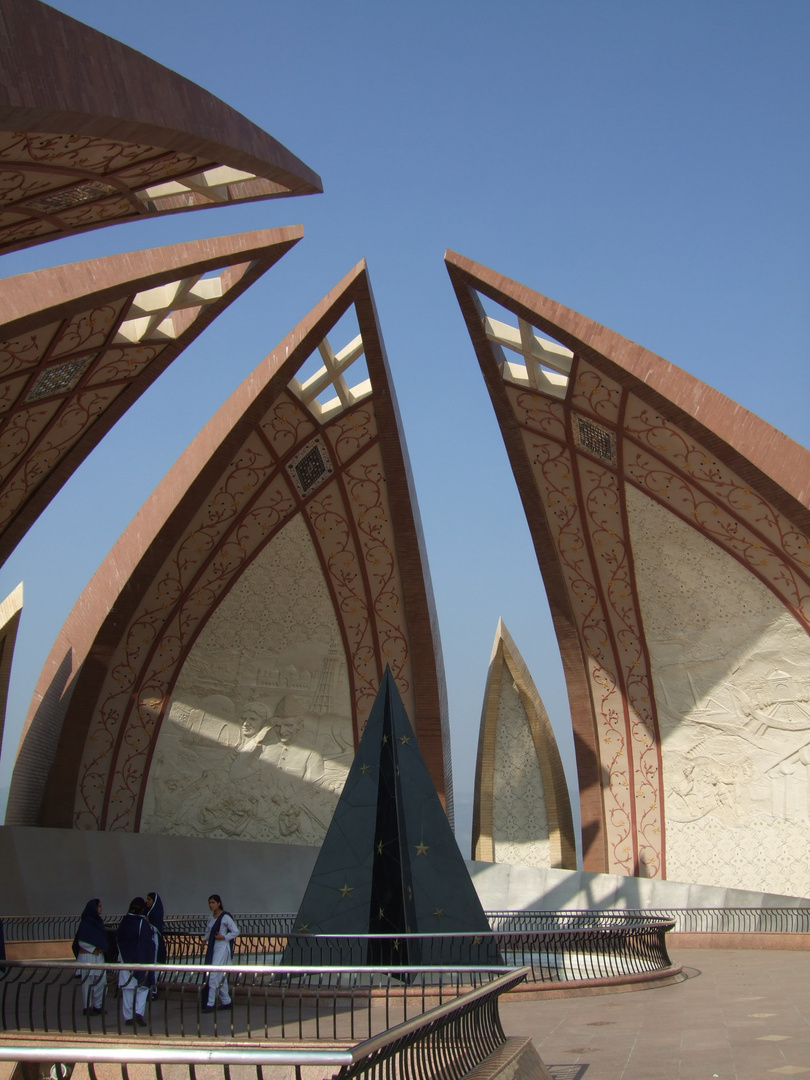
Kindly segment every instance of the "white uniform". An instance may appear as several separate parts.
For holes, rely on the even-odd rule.
[[[232,943],[239,934],[239,930],[234,921],[228,913],[224,913],[219,928],[219,933],[223,935],[224,940],[215,940],[211,963],[218,965],[230,964],[232,957]],[[220,1005],[229,1005],[231,1000],[229,995],[226,972],[211,971],[209,975],[208,985],[209,987],[207,1005],[213,1006],[218,994]],[[209,936],[219,916],[210,915],[206,928],[206,934]]]
[[[103,1005],[104,992],[106,987],[106,971],[88,970],[82,972],[81,976],[84,1005],[85,1009],[91,1008],[102,1009]],[[76,959],[79,964],[102,964],[106,961],[103,952],[98,948],[89,943],[79,940],[78,945],[79,951]]]

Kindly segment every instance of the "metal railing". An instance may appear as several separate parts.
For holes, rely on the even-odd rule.
[[[490,911],[486,913],[493,931],[575,929],[627,925],[657,919],[673,920],[675,932],[729,932],[810,933],[810,906],[806,907],[694,908],[620,909],[576,911]],[[78,924],[77,916],[3,916],[6,941],[72,940]],[[291,934],[294,929],[295,914],[236,913],[234,917],[245,939],[267,939],[272,943]],[[165,917],[166,936],[178,936],[175,954],[179,957],[193,954],[192,946],[182,939],[204,934],[207,914],[180,914]],[[247,958],[278,949],[273,945],[267,950],[256,947],[255,940],[243,947],[237,938],[237,955]],[[112,930],[121,921],[122,915],[105,916],[105,925]]]
[[[351,1041],[374,1036],[425,1011],[431,1003],[457,999],[500,975],[515,975],[514,970],[501,966],[486,969],[458,966],[452,969],[426,966],[401,967],[395,974],[381,967],[341,967],[319,972],[309,967],[262,965],[145,965],[138,970],[160,976],[156,998],[148,990],[141,1005],[143,1022],[127,1023],[123,1015],[124,991],[137,989],[128,965],[37,961],[5,961],[0,982],[0,1031],[98,1035],[140,1035],[176,1038],[289,1040],[324,1039]],[[206,1009],[208,998],[207,980],[209,972],[224,972],[229,982],[231,1005]],[[122,971],[125,986],[118,987]],[[520,981],[529,973],[522,970]]]
[[[41,1040],[36,1046],[0,1042],[0,1060],[75,1064],[79,1062],[133,1064],[138,1063],[187,1065],[190,1080],[194,1078],[194,1066],[202,1064],[213,1065],[294,1066],[299,1076],[301,1066],[321,1066],[325,1074],[339,1066],[339,1080],[367,1077],[371,1080],[428,1080],[439,1075],[456,1080],[480,1064],[506,1040],[498,1012],[498,996],[515,987],[525,976],[526,972],[518,971],[502,975],[450,1003],[441,1005],[346,1050],[282,1049],[168,1047],[160,1044],[120,1048],[113,1045],[47,1044]]]
[[[530,981],[536,983],[575,981],[623,977],[664,970],[672,966],[666,947],[665,934],[673,925],[672,920],[645,919],[632,924],[572,929],[505,931],[486,934],[401,935],[393,939],[370,935],[289,935],[287,955],[297,963],[324,969],[343,964],[354,965],[383,960],[389,968],[403,962],[441,966],[457,964],[474,965],[484,968],[494,965],[531,968]]]
[[[489,911],[487,916],[493,929],[534,930],[583,926],[610,926],[648,921],[652,918],[673,920],[675,932],[711,933],[810,933],[810,907],[782,908],[695,908],[620,909],[577,911]]]

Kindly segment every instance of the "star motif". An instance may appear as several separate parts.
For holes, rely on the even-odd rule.
[[[305,933],[309,932],[309,924],[305,923],[301,923],[298,929],[299,933]]]
[[[393,945],[393,946],[395,950],[399,950],[400,946],[400,944],[399,939],[395,939]]]
[[[353,891],[353,887],[349,887],[347,883],[344,883],[344,885],[339,891],[343,899],[350,895]]]
[[[365,774],[370,771],[370,766],[368,765],[364,762],[361,767],[361,774]]]
[[[380,920],[384,918],[384,908],[380,907],[378,911],[378,917]]]
[[[383,853],[383,842],[380,840],[377,845],[377,854],[380,855]]]
[[[444,916],[444,914],[443,909],[439,908],[438,908],[434,910],[433,915],[438,919],[439,919]]]
[[[406,745],[410,743],[410,736],[406,735],[403,735],[399,740],[402,745]]]
[[[388,741],[388,737],[386,733],[385,735],[384,733],[382,741],[383,745],[386,745]]]
[[[429,850],[429,846],[425,845],[423,841],[420,841],[419,845],[415,845],[416,856],[426,855],[427,851]]]
[[[472,946],[480,945],[483,939],[479,936],[475,936],[472,941]]]

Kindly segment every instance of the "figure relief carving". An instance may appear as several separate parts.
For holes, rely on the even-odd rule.
[[[629,491],[627,498],[638,586],[650,655],[662,741],[668,878],[676,880],[805,896],[810,892],[810,872],[805,855],[810,839],[810,639],[799,621],[768,588],[710,540],[650,503],[642,508],[638,494]],[[771,855],[776,850],[784,853],[777,863]]]
[[[251,566],[205,626],[183,666],[159,734],[141,816],[141,831],[318,845],[322,841],[355,752],[348,667],[331,604],[311,542],[301,522],[292,522]]]

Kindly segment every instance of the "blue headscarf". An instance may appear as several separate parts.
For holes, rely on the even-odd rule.
[[[210,929],[204,961],[206,963],[211,963],[213,959],[214,948],[217,942],[216,939],[217,935],[220,931],[222,921],[224,917],[231,914],[223,909],[218,916]],[[233,956],[233,942],[227,941],[231,960]]]
[[[82,913],[78,929],[73,941],[73,950],[74,956],[78,956],[80,941],[99,949],[104,953],[108,947],[107,932],[102,918],[98,911],[99,901],[98,897],[88,901]]]
[[[154,901],[152,906],[146,913],[146,919],[158,934],[156,957],[156,962],[162,964],[167,962],[167,951],[164,936],[164,908],[162,900],[158,893],[154,893]]]
[[[154,962],[154,948],[151,929],[144,916],[131,912],[124,916],[115,933],[122,963],[133,966],[140,964],[150,964]],[[134,970],[133,974],[140,985],[153,985],[155,976],[153,971]]]
[[[161,898],[159,894],[155,892],[153,906],[144,914],[147,920],[158,932],[162,936],[164,932],[164,906]]]

